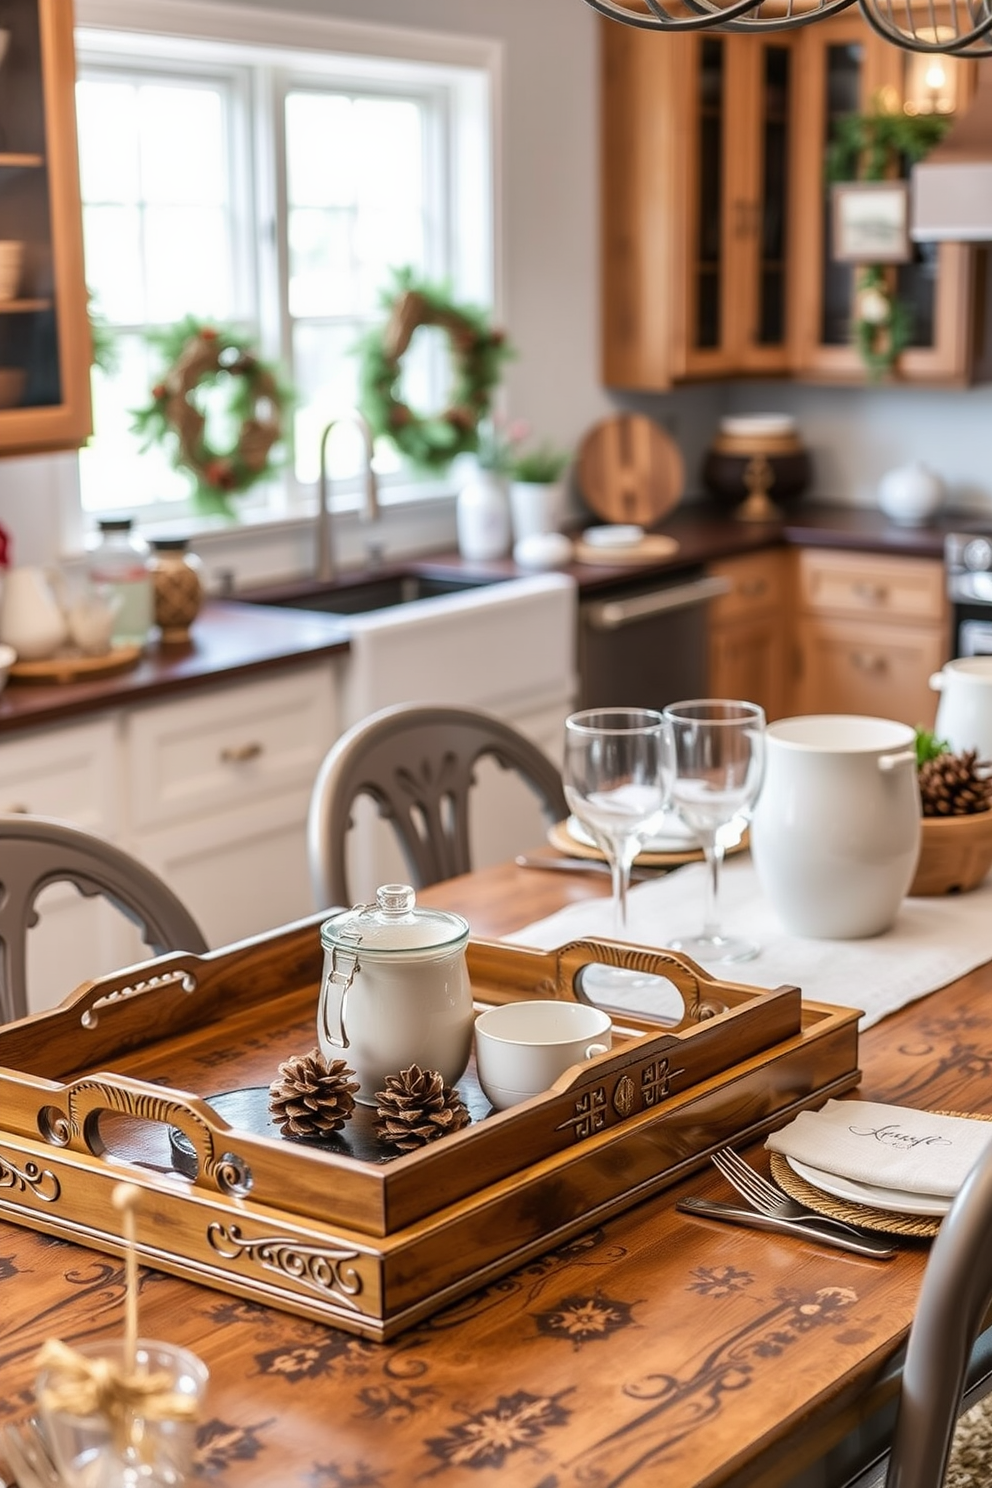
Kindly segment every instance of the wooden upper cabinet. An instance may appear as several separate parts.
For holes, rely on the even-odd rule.
[[[72,0],[8,0],[0,12],[0,26],[10,34],[0,79],[0,240],[23,244],[23,260],[15,283],[0,303],[0,454],[78,448],[91,433],[90,382],[91,343],[84,272],[74,95],[75,77]]]
[[[865,381],[867,374],[851,340],[857,269],[833,260],[830,253],[832,226],[830,188],[825,179],[824,160],[834,121],[844,114],[869,111],[877,99],[898,107],[905,101],[911,55],[876,36],[859,17],[847,13],[801,30],[796,57],[801,70],[806,121],[794,140],[793,242],[797,248],[791,285],[796,374],[818,380]],[[913,323],[910,345],[902,352],[892,379],[897,382],[963,383],[989,376],[981,319],[989,254],[970,245],[946,243],[914,245],[912,262],[888,269],[890,284],[910,310]],[[967,106],[975,87],[974,64],[958,63],[958,111]]]
[[[790,39],[658,34],[602,21],[602,151],[603,377],[608,385],[655,390],[681,380],[755,372],[782,373],[788,370],[789,141],[795,102],[794,40]]]
[[[905,98],[911,54],[880,39],[861,18],[848,12],[791,32],[766,35],[662,34],[601,19],[602,279],[602,374],[606,385],[655,391],[686,380],[762,374],[822,381],[865,382],[869,376],[851,340],[856,270],[831,258],[830,190],[825,178],[825,156],[834,120],[846,113],[867,111],[878,94],[897,104]],[[949,244],[916,246],[911,263],[891,270],[894,285],[912,312],[915,332],[894,373],[896,381],[959,384],[992,375],[979,318],[987,299],[985,277],[992,255],[974,246]],[[967,106],[974,88],[974,63],[960,63],[957,109]]]

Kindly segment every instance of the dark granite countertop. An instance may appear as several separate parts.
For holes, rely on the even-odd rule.
[[[152,646],[135,669],[120,675],[86,682],[44,685],[11,681],[0,695],[0,734],[75,718],[104,708],[175,696],[223,681],[235,681],[291,664],[348,650],[348,621],[317,612],[226,600],[208,602],[193,627],[190,644],[183,648]],[[676,539],[679,547],[671,557],[642,564],[573,564],[567,570],[587,596],[645,582],[649,578],[697,568],[716,560],[784,544],[940,559],[945,533],[961,525],[976,526],[976,517],[947,514],[931,525],[909,528],[890,523],[879,510],[798,504],[778,521],[757,524],[737,521],[724,507],[694,502],[676,510],[658,530]],[[396,566],[427,575],[490,579],[521,577],[525,572],[510,559],[471,564],[452,551]]]
[[[118,675],[82,682],[51,684],[10,680],[0,695],[0,733],[68,720],[108,707],[181,695],[220,681],[235,681],[305,661],[347,650],[348,634],[341,621],[333,616],[220,601],[208,601],[192,627],[189,645],[178,647],[150,646],[136,668]]]

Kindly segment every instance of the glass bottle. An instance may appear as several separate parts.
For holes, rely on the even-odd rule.
[[[152,578],[147,565],[149,546],[141,536],[133,531],[131,518],[100,519],[98,539],[88,555],[87,573],[91,583],[119,597],[120,602],[115,619],[112,640],[117,645],[145,645],[153,622],[153,599]]]

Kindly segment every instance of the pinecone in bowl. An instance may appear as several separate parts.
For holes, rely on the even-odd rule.
[[[956,754],[932,734],[918,729],[916,742],[921,805],[923,817],[920,854],[914,878],[909,890],[910,896],[927,896],[969,891],[983,881],[992,866],[992,763],[979,760],[975,749]]]

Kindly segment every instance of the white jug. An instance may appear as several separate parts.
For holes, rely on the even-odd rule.
[[[936,716],[935,731],[938,739],[946,741],[954,754],[976,749],[981,760],[992,760],[992,656],[977,656],[952,660],[929,678],[929,687],[941,694]]]
[[[0,598],[0,640],[14,648],[20,660],[32,661],[50,658],[67,639],[67,621],[51,578],[44,569],[36,567],[18,567],[4,573]]]
[[[855,939],[879,934],[890,928],[914,875],[921,840],[921,813],[913,728],[895,721],[857,715],[812,715],[781,720],[766,728],[767,772],[751,826],[751,853],[762,890],[790,933],[812,938]]]
[[[391,884],[378,888],[375,905],[362,905],[334,916],[321,925],[324,965],[318,1012],[318,1043],[327,1059],[344,1058],[357,1075],[361,1087],[356,1098],[361,1104],[376,1105],[376,1093],[385,1088],[385,1078],[416,1064],[423,1070],[438,1070],[446,1084],[454,1085],[466,1069],[470,1057],[474,1022],[474,1008],[465,955],[470,926],[462,917],[445,911],[414,908],[415,892],[409,885]]]

